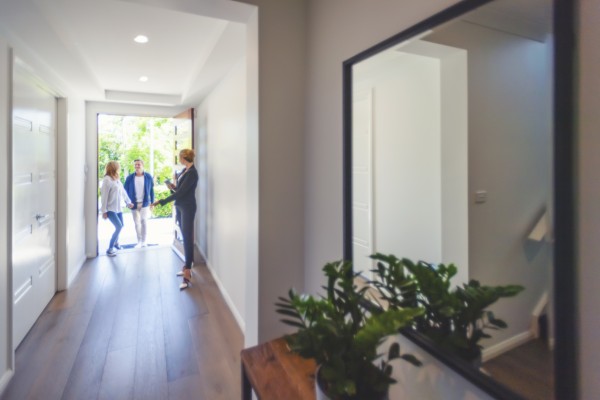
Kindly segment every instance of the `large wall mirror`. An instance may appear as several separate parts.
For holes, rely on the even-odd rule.
[[[487,285],[520,284],[526,289],[515,297],[498,301],[490,308],[509,325],[506,329],[491,332],[492,337],[483,341],[483,366],[472,368],[411,333],[412,338],[494,396],[501,398],[549,399],[575,398],[575,348],[564,339],[574,333],[572,276],[565,262],[572,258],[572,243],[568,237],[572,216],[569,200],[558,192],[569,192],[571,176],[570,144],[570,83],[572,2],[559,0],[467,0],[353,57],[344,63],[344,103],[345,255],[367,279],[377,279],[371,272],[375,265],[368,255],[379,252],[435,264],[454,263],[459,269],[451,284],[459,285],[473,279]],[[552,366],[560,365],[560,375]]]

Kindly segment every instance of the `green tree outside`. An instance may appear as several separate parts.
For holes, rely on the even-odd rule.
[[[162,118],[110,115],[103,114],[98,116],[98,187],[104,176],[106,164],[111,160],[119,161],[121,168],[120,178],[123,183],[128,175],[134,171],[134,160],[139,159],[143,160],[145,171],[151,173],[154,178],[156,200],[168,196],[169,190],[162,184],[164,180],[172,177],[173,173],[172,155],[175,144],[173,122],[171,118]],[[162,207],[158,207],[153,210],[153,217],[166,217],[172,215],[172,203]]]

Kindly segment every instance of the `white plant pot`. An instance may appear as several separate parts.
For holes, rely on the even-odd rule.
[[[320,388],[318,384],[316,382],[315,386],[316,394],[316,400],[331,400]]]
[[[319,378],[320,366],[318,366],[315,373],[315,388],[316,400],[331,400],[325,393],[321,388],[319,382]]]

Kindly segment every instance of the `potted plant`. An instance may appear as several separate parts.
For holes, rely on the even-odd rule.
[[[378,354],[377,348],[386,336],[397,333],[399,329],[411,324],[414,318],[422,314],[423,310],[419,308],[397,308],[386,310],[369,307],[369,302],[365,296],[366,287],[358,289],[353,280],[359,275],[353,272],[351,261],[341,261],[325,265],[323,270],[327,278],[326,293],[323,297],[296,294],[293,289],[289,291],[288,298],[280,297],[276,311],[285,317],[281,321],[298,329],[286,338],[291,349],[306,358],[314,358],[318,366],[316,381],[328,398],[333,400],[366,399],[377,400],[386,398],[389,386],[396,381],[391,377],[392,369],[390,361],[397,359],[402,359],[416,366],[421,364],[415,357],[409,354],[400,354],[400,346],[395,342],[384,355]]]
[[[392,255],[385,255],[377,253],[370,257],[378,262],[373,272],[379,277],[372,282],[386,302],[389,308],[400,309],[407,307],[421,307],[426,311],[414,321],[413,327],[443,348],[479,367],[481,362],[481,351],[482,347],[479,343],[481,339],[491,337],[487,330],[507,328],[506,322],[497,318],[488,308],[501,298],[513,297],[525,289],[520,285],[484,286],[474,279],[466,284],[452,288],[451,279],[457,274],[457,267],[452,264],[447,265],[443,264],[434,265],[421,261],[415,263],[405,258],[399,259]]]

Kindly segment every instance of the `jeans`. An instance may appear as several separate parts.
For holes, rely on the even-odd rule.
[[[183,238],[183,242],[185,262],[184,268],[189,269],[192,267],[194,250],[194,225],[196,209],[195,203],[193,206],[186,206],[184,207],[176,206],[176,218],[180,228]]]
[[[117,213],[116,212],[108,211],[107,214],[109,219],[114,226],[115,230],[110,240],[109,249],[114,248],[115,243],[117,243],[120,232],[123,227],[123,216],[121,212]]]
[[[137,237],[138,243],[146,242],[147,232],[147,221],[150,215],[150,206],[142,207],[142,203],[140,202],[131,210],[135,226]]]

